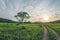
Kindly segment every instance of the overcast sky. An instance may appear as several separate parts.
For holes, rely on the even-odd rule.
[[[60,0],[0,0],[0,18],[5,18],[9,19],[16,20],[14,16],[15,15],[19,12],[21,11],[25,11],[29,13],[31,17],[29,20],[32,21],[36,21],[43,20],[41,19],[45,16],[48,16],[53,20],[59,19],[58,20],[60,19]]]

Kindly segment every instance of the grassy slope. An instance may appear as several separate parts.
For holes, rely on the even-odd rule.
[[[5,40],[3,39],[8,40],[41,40],[41,38],[42,28],[38,25],[40,24],[20,24],[18,27],[16,24],[12,23],[0,23],[0,40]]]
[[[60,23],[55,23],[51,24],[52,23],[48,24],[49,26],[50,27],[56,31],[56,32],[60,34]]]
[[[52,31],[48,30],[49,34],[49,39],[52,40],[56,40],[54,35]]]

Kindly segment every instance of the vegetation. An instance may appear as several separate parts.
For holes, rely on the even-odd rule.
[[[15,24],[15,21],[9,20],[10,19],[0,18],[0,22],[4,22],[13,23],[14,22]]]
[[[41,35],[43,35],[43,31],[44,31],[42,26],[46,26],[46,25],[54,30],[60,35],[60,23],[43,23],[45,24],[34,23],[34,24],[29,22],[27,23],[19,24],[18,26],[16,25],[18,22],[16,22],[6,19],[0,18],[0,21],[4,23],[0,23],[0,40],[42,40],[43,36]],[[56,40],[55,37],[55,36],[52,31],[48,29],[49,36],[47,36],[51,39],[49,40]],[[24,16],[22,23],[23,22],[25,18]],[[25,14],[25,16],[26,16],[26,15]],[[17,16],[16,17],[17,19]],[[23,16],[22,15],[22,17],[23,17]],[[19,20],[20,20],[20,19],[19,18]],[[22,20],[22,19],[21,18],[21,20]],[[19,22],[19,23],[20,23],[21,22]]]
[[[48,26],[53,29],[58,33],[59,33],[60,36],[60,23],[49,23]]]
[[[20,24],[20,25],[18,25],[18,26],[16,25],[16,23],[0,23],[0,40],[41,40],[41,38],[42,37],[41,34],[42,34],[42,27],[41,28],[39,24]],[[17,27],[16,27],[17,26]]]
[[[16,16],[15,14],[16,19],[20,22],[24,22],[24,19],[26,23],[27,19],[31,18],[30,17],[30,15],[26,12],[19,12],[19,14],[18,12]]]
[[[51,32],[48,28],[49,38],[51,40],[56,40],[55,37],[55,36],[52,31]]]

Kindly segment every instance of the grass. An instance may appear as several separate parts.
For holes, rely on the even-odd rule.
[[[19,24],[17,27],[16,23],[0,23],[0,40],[42,40],[43,30],[42,25],[47,25],[53,29],[58,33],[60,34],[60,23],[54,23],[42,24]],[[48,29],[49,35],[50,40],[55,40],[55,37],[53,33],[49,30]]]
[[[54,24],[51,23],[47,25],[49,26],[49,27],[53,29],[60,35],[60,23],[52,23]]]
[[[55,37],[55,36],[52,31],[48,30],[49,35],[48,35],[50,40],[56,40]]]
[[[46,25],[54,30],[60,35],[60,23],[50,23],[46,24],[43,25]],[[50,40],[56,40],[55,37],[55,36],[52,31],[51,32],[48,28],[49,36]]]
[[[42,31],[42,26],[41,28],[39,24],[21,24],[17,26],[16,23],[0,23],[0,40],[41,40],[42,35],[41,37]]]

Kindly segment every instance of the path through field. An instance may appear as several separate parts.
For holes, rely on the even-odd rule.
[[[43,31],[43,36],[42,40],[49,40],[48,36],[48,32],[46,27],[44,26],[43,25],[44,33]]]
[[[56,31],[52,29],[47,26],[47,30],[48,29],[53,32],[54,36],[55,34],[55,39],[58,40],[60,40],[60,36],[59,35]]]
[[[43,26],[44,32],[43,31],[43,36],[42,40],[50,40],[48,34],[48,30],[53,31],[51,32],[55,35],[55,39],[57,40],[60,40],[60,37],[56,31],[47,26]]]

